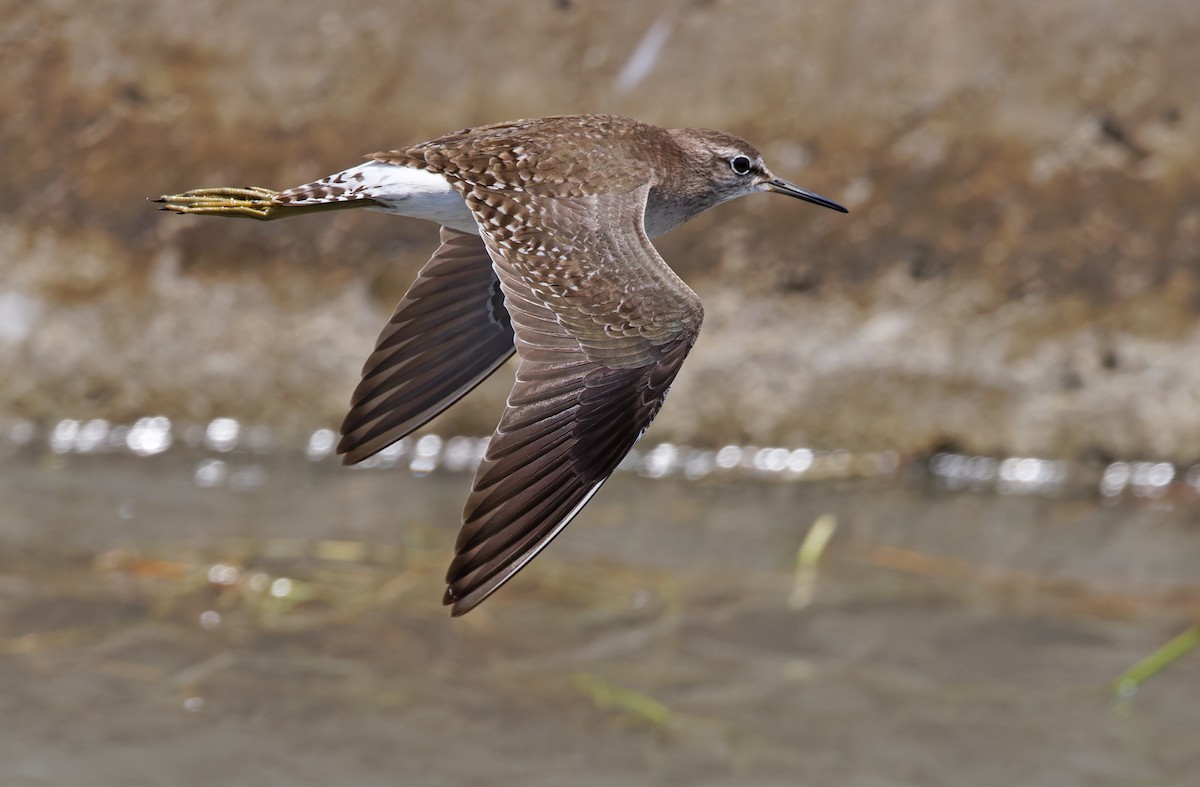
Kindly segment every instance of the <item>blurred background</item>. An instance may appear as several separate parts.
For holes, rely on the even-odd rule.
[[[1195,655],[1130,676],[1126,671],[1169,641],[1186,651],[1200,610],[1200,169],[1200,8],[1188,0],[855,1],[371,3],[0,0],[0,539],[0,710],[17,725],[0,737],[4,784],[444,784],[465,782],[549,784],[1184,785],[1200,768],[1200,668]],[[207,185],[296,186],[355,164],[364,156],[478,123],[572,112],[613,112],[665,126],[710,126],[749,138],[777,174],[851,207],[848,217],[765,196],[722,206],[656,242],[706,305],[705,328],[644,446],[553,548],[479,611],[451,623],[437,603],[471,469],[512,380],[507,367],[427,430],[361,470],[340,469],[330,455],[333,435],[377,333],[436,241],[433,226],[358,210],[267,225],[158,214],[145,198]]]

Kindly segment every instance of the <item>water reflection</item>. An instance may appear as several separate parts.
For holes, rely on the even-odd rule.
[[[1113,462],[1105,468],[1100,485],[1100,490],[1103,495],[1109,497],[1121,494],[1128,489],[1137,497],[1159,498],[1165,495],[1177,474],[1173,464],[1162,462]],[[1196,468],[1192,468],[1188,475],[1194,477]],[[1191,487],[1195,488],[1194,484],[1188,483]]]
[[[1025,456],[1006,460],[943,454],[928,462],[937,490],[905,473],[922,467],[889,454],[762,446],[646,446],[558,542],[497,597],[462,619],[450,621],[439,601],[467,479],[488,441],[469,437],[406,440],[377,462],[391,472],[351,472],[333,464],[331,431],[256,454],[245,423],[227,452],[205,442],[210,422],[147,462],[130,449],[80,450],[87,421],[41,434],[42,447],[0,453],[0,694],[22,708],[22,724],[6,728],[4,771],[54,762],[53,783],[137,783],[137,778],[89,778],[93,768],[169,763],[179,784],[228,783],[223,774],[188,770],[197,761],[250,764],[264,757],[285,773],[277,783],[429,783],[492,783],[498,770],[526,784],[625,783],[698,784],[885,784],[906,763],[938,764],[901,784],[1025,784],[1028,772],[1060,773],[1065,755],[1096,773],[1145,774],[1147,783],[1187,784],[1199,720],[1197,658],[1187,655],[1147,683],[1115,714],[1110,683],[1200,615],[1196,506],[1139,503],[1134,483],[1176,491],[1196,475],[1148,467],[1096,468],[1124,498],[1029,494],[1031,486],[1061,477],[1061,467]],[[336,772],[318,772],[332,751],[344,754]],[[1087,477],[1072,465],[1065,487]],[[461,740],[472,740],[472,757],[461,757]],[[95,710],[119,702],[119,716]],[[71,449],[54,452],[53,434]]]
[[[715,450],[665,442],[633,449],[617,469],[621,472],[633,472],[650,479],[758,478],[808,482],[842,478],[892,479],[926,472],[942,489],[1020,495],[1057,495],[1091,489],[1105,499],[1124,495],[1151,500],[1180,497],[1200,498],[1200,465],[1184,468],[1160,461],[1114,461],[1098,469],[1092,465],[1035,457],[993,457],[941,451],[930,457],[901,457],[894,451],[859,452],[781,446],[727,445]],[[112,424],[102,419],[62,419],[51,427],[44,440],[54,454],[85,454],[126,451],[139,456],[155,456],[171,449],[176,431],[182,433],[184,445],[233,456],[248,452],[264,456],[294,450],[265,425],[246,425],[228,416],[178,429],[165,416],[141,418],[131,424]],[[387,470],[403,465],[416,477],[442,470],[473,473],[486,452],[488,437],[424,435],[400,440],[354,467]],[[198,487],[250,489],[266,483],[266,469],[260,464],[239,465],[233,460],[210,458],[197,463],[193,480]],[[299,449],[309,462],[322,462],[333,457],[338,437],[334,429],[320,428],[309,433]],[[0,425],[0,449],[25,447],[39,439],[35,424],[20,420]]]
[[[310,436],[307,443],[305,454],[309,461],[319,461],[329,456],[333,453],[337,440],[337,435],[332,429],[322,428],[314,431]]]
[[[125,437],[125,444],[132,453],[141,456],[150,456],[161,453],[169,449],[172,443],[171,421],[167,418],[162,416],[139,418],[129,429]]]
[[[426,434],[417,440],[415,450],[410,462],[409,469],[415,475],[422,475],[430,473],[437,468],[442,448],[442,439],[436,434]]]
[[[220,452],[228,452],[236,448],[242,425],[234,418],[216,418],[209,423],[205,431],[204,444],[208,449]]]
[[[280,577],[271,582],[270,587],[270,595],[276,598],[284,598],[290,595],[293,590],[293,582],[290,578]]]
[[[1098,473],[1093,467],[1031,457],[1011,457],[1001,460],[984,456],[974,456],[951,453],[939,453],[930,458],[928,465],[930,473],[941,486],[951,490],[994,491],[1003,494],[1058,495],[1070,489],[1095,489],[1102,497],[1113,498],[1127,493],[1136,498],[1159,499],[1170,495],[1195,496],[1200,492],[1200,465],[1181,471],[1169,462],[1117,461],[1107,464]]]
[[[194,483],[200,488],[210,488],[222,485],[228,477],[228,466],[225,461],[216,459],[204,459],[197,465],[194,475]]]
[[[210,583],[217,585],[233,585],[239,580],[241,573],[238,567],[221,563],[217,563],[210,567],[207,573],[207,578]]]

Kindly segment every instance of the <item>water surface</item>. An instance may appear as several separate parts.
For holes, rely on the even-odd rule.
[[[1186,785],[1200,772],[1200,660],[1194,652],[1160,673],[1124,703],[1113,699],[1113,680],[1200,617],[1200,512],[1192,501],[1111,499],[1084,492],[1049,497],[937,491],[923,483],[882,479],[796,483],[615,476],[560,540],[496,596],[463,619],[449,619],[439,597],[470,475],[441,471],[417,478],[406,470],[350,470],[278,451],[209,451],[180,445],[156,456],[58,454],[28,445],[0,455],[0,783],[7,785],[454,785],[465,784],[594,785]],[[818,519],[833,536],[817,566],[797,571],[797,550]]]

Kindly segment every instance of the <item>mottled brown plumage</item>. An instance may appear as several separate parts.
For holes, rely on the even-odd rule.
[[[445,600],[456,616],[470,610],[520,570],[566,526],[634,445],[658,411],[699,330],[704,312],[697,297],[662,260],[649,240],[726,200],[758,191],[775,191],[843,211],[841,206],[771,175],[755,148],[735,137],[706,129],[664,129],[616,116],[583,114],[471,127],[409,148],[373,154],[367,164],[280,193],[259,189],[207,189],[162,199],[179,212],[275,218],[297,212],[362,205],[443,223],[442,243],[397,308],[363,371],[338,449],[349,463],[360,461],[426,423],[489,375],[515,350],[520,361],[513,390],[474,481],[447,580]]]

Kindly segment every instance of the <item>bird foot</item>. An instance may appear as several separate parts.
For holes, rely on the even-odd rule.
[[[164,195],[152,200],[163,205],[160,209],[183,214],[229,216],[240,216],[264,221],[279,217],[281,207],[272,200],[279,192],[261,187],[219,187],[190,190],[176,195]]]

